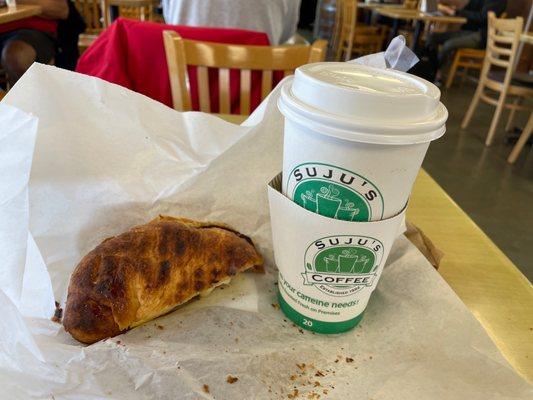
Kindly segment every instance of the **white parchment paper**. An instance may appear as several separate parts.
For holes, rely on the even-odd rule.
[[[35,64],[0,104],[0,256],[4,264],[0,274],[0,399],[77,399],[282,399],[287,398],[356,399],[527,399],[533,395],[531,387],[512,370],[474,318],[429,263],[404,237],[399,238],[360,326],[343,335],[323,336],[301,331],[286,320],[275,304],[276,290],[266,186],[267,182],[281,170],[282,118],[276,107],[277,89],[241,127],[201,113],[178,113],[145,97],[97,79]],[[87,346],[80,345],[51,320],[55,299],[63,305],[70,274],[81,257],[105,238],[150,220],[159,213],[225,222],[253,238],[265,257],[267,274],[242,273],[230,285],[154,321],[118,337]],[[229,374],[239,379],[233,385],[226,381]]]

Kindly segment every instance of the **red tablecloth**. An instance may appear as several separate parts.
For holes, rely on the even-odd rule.
[[[172,101],[162,34],[163,30],[174,30],[187,39],[233,44],[268,45],[269,41],[266,33],[236,29],[179,26],[129,20],[119,18],[109,28],[105,30],[80,58],[76,70],[78,72],[102,78],[148,96],[172,107]],[[216,69],[210,69],[209,74],[211,93],[211,112],[218,112],[218,82]],[[232,113],[238,113],[239,71],[231,71],[230,82],[232,105]],[[189,68],[192,104],[194,110],[199,110],[195,68]],[[252,77],[252,110],[260,103],[260,76],[254,73]]]

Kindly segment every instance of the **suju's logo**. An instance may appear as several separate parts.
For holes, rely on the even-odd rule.
[[[379,266],[383,257],[383,244],[378,240],[370,237],[347,235],[340,235],[322,238],[309,245],[304,256],[305,271],[302,275],[305,285],[315,285],[316,288],[329,295],[340,297],[350,295],[366,287],[372,286],[376,277],[376,270]]]
[[[300,165],[293,169],[288,179],[287,188],[287,194],[295,202],[308,210],[330,218],[351,221],[368,221],[372,219],[381,219],[383,215],[383,199],[377,187],[367,179],[353,172],[334,166],[318,163],[307,163]]]

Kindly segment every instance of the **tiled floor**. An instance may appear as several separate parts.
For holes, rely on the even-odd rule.
[[[448,91],[443,90],[442,101],[447,107],[450,113],[445,136],[431,145],[425,160],[423,166],[448,193],[507,255],[528,278],[533,282],[533,152],[529,146],[524,149],[515,165],[507,164],[506,159],[513,146],[505,141],[506,135],[503,128],[508,114],[504,113],[493,145],[488,148],[483,145],[494,110],[492,106],[480,104],[468,129],[462,131],[459,126],[469,104],[476,86],[468,82],[461,86],[457,85]],[[517,119],[517,125],[523,126],[526,114]]]

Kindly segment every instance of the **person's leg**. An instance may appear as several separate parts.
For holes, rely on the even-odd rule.
[[[46,34],[40,31],[23,29],[11,33],[9,37],[3,44],[0,56],[0,62],[7,74],[10,85],[14,85],[16,82],[34,62],[48,63],[53,59],[55,52],[55,46],[53,38]]]
[[[442,66],[448,59],[451,54],[456,50],[460,48],[478,48],[481,44],[481,36],[479,32],[465,31],[457,31],[455,35],[454,35],[444,42],[442,47],[439,53],[439,62]]]
[[[424,49],[416,53],[423,62],[426,70],[429,71],[423,77],[429,80],[433,80],[437,77],[440,64],[439,63],[438,52],[439,46],[446,42],[451,36],[451,32],[439,32],[437,33],[433,33],[428,36]],[[417,67],[422,69],[422,66]]]
[[[437,50],[439,45],[441,45],[451,38],[453,36],[453,32],[439,32],[437,33],[433,33],[429,35],[426,41],[426,48],[429,49],[433,49]]]

